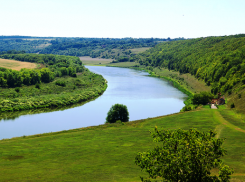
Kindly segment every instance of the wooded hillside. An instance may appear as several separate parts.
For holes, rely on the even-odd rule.
[[[227,92],[230,95],[235,88],[236,93],[245,87],[245,34],[238,35],[217,37],[197,38],[199,39],[182,40],[170,42],[166,42],[159,44],[143,53],[139,54],[136,59],[141,65],[144,65],[151,69],[151,67],[162,67],[177,71],[181,73],[190,73],[197,78],[205,81],[207,85],[212,85],[212,92],[215,94],[219,92],[223,94]]]

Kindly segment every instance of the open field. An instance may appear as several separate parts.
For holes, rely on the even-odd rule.
[[[19,71],[20,70],[23,68],[32,69],[34,69],[38,67],[38,64],[34,63],[24,62],[12,60],[2,59],[0,57],[0,67],[2,67],[15,70]]]
[[[132,62],[120,62],[118,63],[114,63],[106,64],[106,66],[120,67],[129,68],[134,67],[136,65],[140,65],[138,63]]]
[[[138,54],[147,50],[151,48],[152,47],[141,47],[143,48],[140,48],[128,49],[131,50],[132,53],[137,54]]]
[[[100,66],[106,64],[107,64],[113,61],[113,59],[109,59],[97,58],[92,58],[88,56],[82,56],[84,57],[79,57],[83,64],[85,65],[96,66]]]
[[[226,109],[224,107],[218,110],[212,110],[208,108],[203,108],[193,111],[137,121],[129,122],[124,125],[118,124],[110,124],[93,127],[84,128],[54,133],[16,138],[8,140],[0,140],[1,147],[0,158],[0,169],[1,181],[140,181],[139,176],[145,175],[134,162],[134,158],[138,152],[146,151],[156,145],[152,141],[149,130],[153,130],[155,126],[166,129],[176,129],[180,128],[184,129],[195,128],[201,131],[206,131],[213,129],[218,133],[218,137],[225,138],[224,148],[227,150],[227,154],[224,158],[224,163],[235,169],[235,172],[231,181],[238,182],[245,180],[245,159],[244,155],[245,147],[245,134],[239,126],[232,123],[222,117],[222,111]]]

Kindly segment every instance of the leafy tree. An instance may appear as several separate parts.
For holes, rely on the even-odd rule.
[[[206,132],[200,132],[194,129],[187,130],[187,131],[180,129],[171,131],[167,130],[158,130],[157,126],[152,134],[155,142],[160,142],[163,144],[161,146],[157,146],[152,150],[147,152],[143,152],[138,154],[135,159],[135,163],[139,166],[145,171],[149,173],[149,178],[147,179],[141,178],[142,181],[150,181],[150,179],[155,179],[158,177],[160,177],[167,181],[182,182],[186,181],[195,182],[207,182],[211,181],[220,182],[220,181],[225,182],[229,181],[230,175],[234,172],[229,167],[223,164],[220,158],[226,154],[226,151],[221,147],[225,139],[219,139],[215,138],[216,133],[212,131]],[[211,170],[214,168],[219,168],[219,176],[211,175]]]
[[[204,105],[211,101],[212,98],[214,97],[213,94],[212,94],[209,92],[199,92],[201,93],[197,94],[194,95],[192,100],[193,104],[197,104],[197,105],[201,104]]]
[[[128,107],[122,104],[116,104],[112,106],[107,114],[106,121],[106,123],[114,123],[118,120],[121,120],[123,122],[127,122],[129,119],[129,114],[127,108]]]

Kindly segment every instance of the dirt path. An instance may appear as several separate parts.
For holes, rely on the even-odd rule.
[[[242,129],[230,123],[229,121],[225,120],[218,110],[215,110],[214,112],[214,116],[217,120],[218,121],[223,125],[230,128],[234,129],[238,131],[243,132],[245,133],[245,130]],[[218,125],[217,128],[216,126],[217,130],[221,130],[216,132],[219,134],[223,128]]]
[[[211,109],[217,109],[217,107],[213,104],[211,104]]]

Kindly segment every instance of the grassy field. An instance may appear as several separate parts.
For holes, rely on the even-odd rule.
[[[108,59],[96,58],[92,58],[88,56],[82,56],[84,57],[79,57],[82,62],[84,65],[97,66],[104,66],[104,65],[109,63],[113,61],[112,59]]]
[[[224,146],[227,151],[227,155],[223,158],[224,162],[235,170],[232,180],[237,182],[245,180],[245,137],[244,128],[239,125],[223,118],[222,114],[227,109],[223,107],[218,110],[212,110],[208,108],[202,108],[195,111],[176,114],[126,123],[125,125],[117,124],[111,124],[53,133],[23,137],[0,141],[1,148],[0,157],[0,169],[1,181],[140,181],[139,176],[144,174],[134,163],[134,159],[137,153],[150,149],[155,145],[152,141],[149,130],[153,130],[155,126],[166,129],[175,129],[182,128],[184,129],[195,128],[202,131],[214,130],[218,133],[218,137],[226,138]]]
[[[151,48],[152,47],[143,47],[141,48],[128,49],[131,50],[132,53],[137,54],[141,53]]]
[[[0,67],[2,67],[15,70],[19,71],[20,70],[23,68],[32,69],[39,67],[38,64],[34,63],[26,62],[17,61],[13,60],[1,59],[0,57]]]

